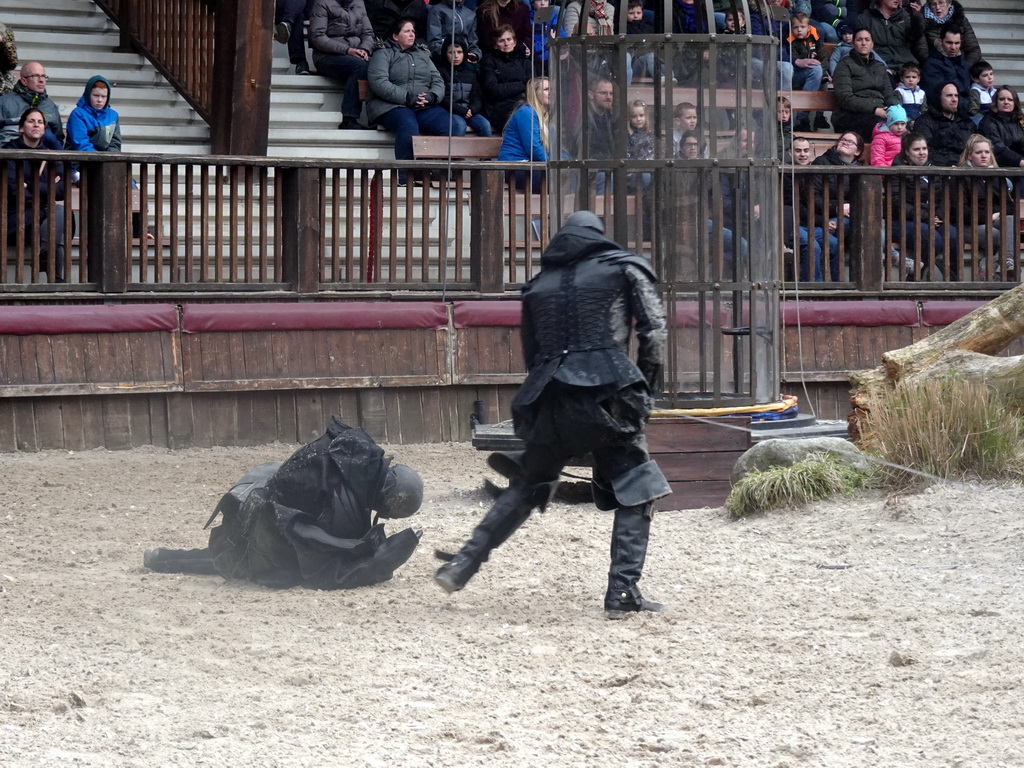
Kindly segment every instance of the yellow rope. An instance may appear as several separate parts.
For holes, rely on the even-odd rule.
[[[721,416],[768,412],[780,412],[796,405],[799,400],[796,396],[784,395],[781,401],[767,404],[760,404],[745,406],[687,409],[656,409],[651,413],[652,418],[665,418],[677,416]]]

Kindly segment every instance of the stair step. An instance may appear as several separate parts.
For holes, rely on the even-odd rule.
[[[16,9],[4,8],[4,24],[15,30],[16,41],[20,42],[20,31],[33,29],[54,32],[105,31],[116,30],[116,27],[105,14],[93,5],[91,11],[81,9],[89,7],[85,4],[76,4],[76,10],[42,12],[38,10]]]

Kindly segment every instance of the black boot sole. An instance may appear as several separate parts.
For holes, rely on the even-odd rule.
[[[451,573],[451,569],[447,568],[446,566],[442,566],[436,573],[433,579],[446,593],[451,594],[460,590],[464,587],[466,582],[461,582],[455,578],[455,574]]]
[[[605,606],[605,617],[610,620],[621,620],[632,614],[643,612],[662,612],[665,607],[663,604],[647,600],[643,600],[638,604],[625,604],[614,607]]]

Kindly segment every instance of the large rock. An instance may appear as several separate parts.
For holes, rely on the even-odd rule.
[[[803,460],[810,454],[829,452],[847,461],[856,468],[867,472],[870,468],[870,463],[854,444],[845,439],[837,437],[816,437],[792,439],[769,439],[760,442],[744,453],[736,462],[731,473],[730,481],[733,486],[748,473],[755,470],[762,471],[778,466],[791,466]]]

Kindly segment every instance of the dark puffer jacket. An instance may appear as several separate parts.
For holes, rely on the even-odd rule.
[[[930,161],[924,166],[916,166],[905,162],[898,154],[891,166],[912,169],[912,173],[903,174],[892,178],[889,188],[892,211],[897,220],[902,217],[908,223],[917,223],[930,222],[933,217],[942,218],[947,203],[945,191],[947,186],[947,178],[940,175],[927,176],[927,168],[935,168],[934,164]],[[955,210],[949,210],[950,217],[955,218]]]
[[[1019,116],[1015,114],[1001,113],[991,110],[982,120],[979,126],[979,132],[990,139],[996,160],[1000,167],[1019,167],[1024,159],[1024,129]]]
[[[871,114],[877,109],[899,104],[899,98],[894,92],[885,68],[874,56],[863,57],[852,50],[849,55],[842,59],[837,66],[833,75],[834,99],[834,123],[842,123],[845,116],[861,116]]]
[[[936,166],[949,167],[956,165],[969,137],[976,132],[974,122],[962,112],[949,116],[942,111],[940,104],[940,93],[946,84],[942,84],[938,90],[929,95],[928,110],[915,122],[914,130],[924,136],[928,142],[930,159]]]
[[[525,97],[527,83],[532,77],[532,66],[530,60],[523,55],[522,48],[518,47],[510,53],[496,52],[487,53],[482,61],[480,74],[485,114],[495,132],[500,132],[518,103]]]
[[[816,218],[838,218],[841,213],[840,203],[850,203],[850,174],[823,173],[814,177],[814,201]],[[835,147],[832,147],[813,161],[811,165],[822,166],[855,167],[861,164],[857,161],[848,163],[842,159]],[[826,190],[828,195],[827,208],[825,198]]]
[[[48,211],[47,204],[50,191],[50,175],[48,171],[39,175],[38,198],[33,195],[34,183],[29,183],[39,171],[39,165],[33,166],[32,160],[26,159],[19,161],[11,160],[7,161],[7,188],[8,204],[7,223],[9,231],[13,234],[18,223],[17,206],[19,196],[24,200],[23,222],[26,229],[30,229],[36,221],[34,207],[38,200],[38,220],[46,220]],[[47,132],[43,137],[41,145],[36,148],[27,147],[21,136],[3,145],[3,149],[18,150],[34,149],[59,151],[64,148]],[[53,189],[55,200],[60,201],[65,199],[64,165],[60,162],[53,164],[55,184]],[[24,186],[19,191],[17,174],[19,162]]]
[[[478,77],[477,65],[469,64],[464,61],[461,65],[453,67],[447,60],[437,60],[437,68],[445,83],[445,95],[440,105],[454,114],[464,118],[471,109],[474,114],[482,114],[482,100]]]
[[[888,68],[897,73],[904,64],[922,62],[928,54],[928,48],[924,36],[924,26],[922,16],[903,7],[898,9],[886,19],[878,9],[878,0],[875,0],[869,8],[861,13],[857,19],[858,26],[871,32],[875,50],[885,61]]]
[[[948,57],[938,51],[932,51],[927,58],[921,68],[921,82],[927,97],[937,88],[941,89],[945,84],[951,82],[955,84],[962,100],[965,104],[973,82],[970,73],[969,65],[964,56]]]

